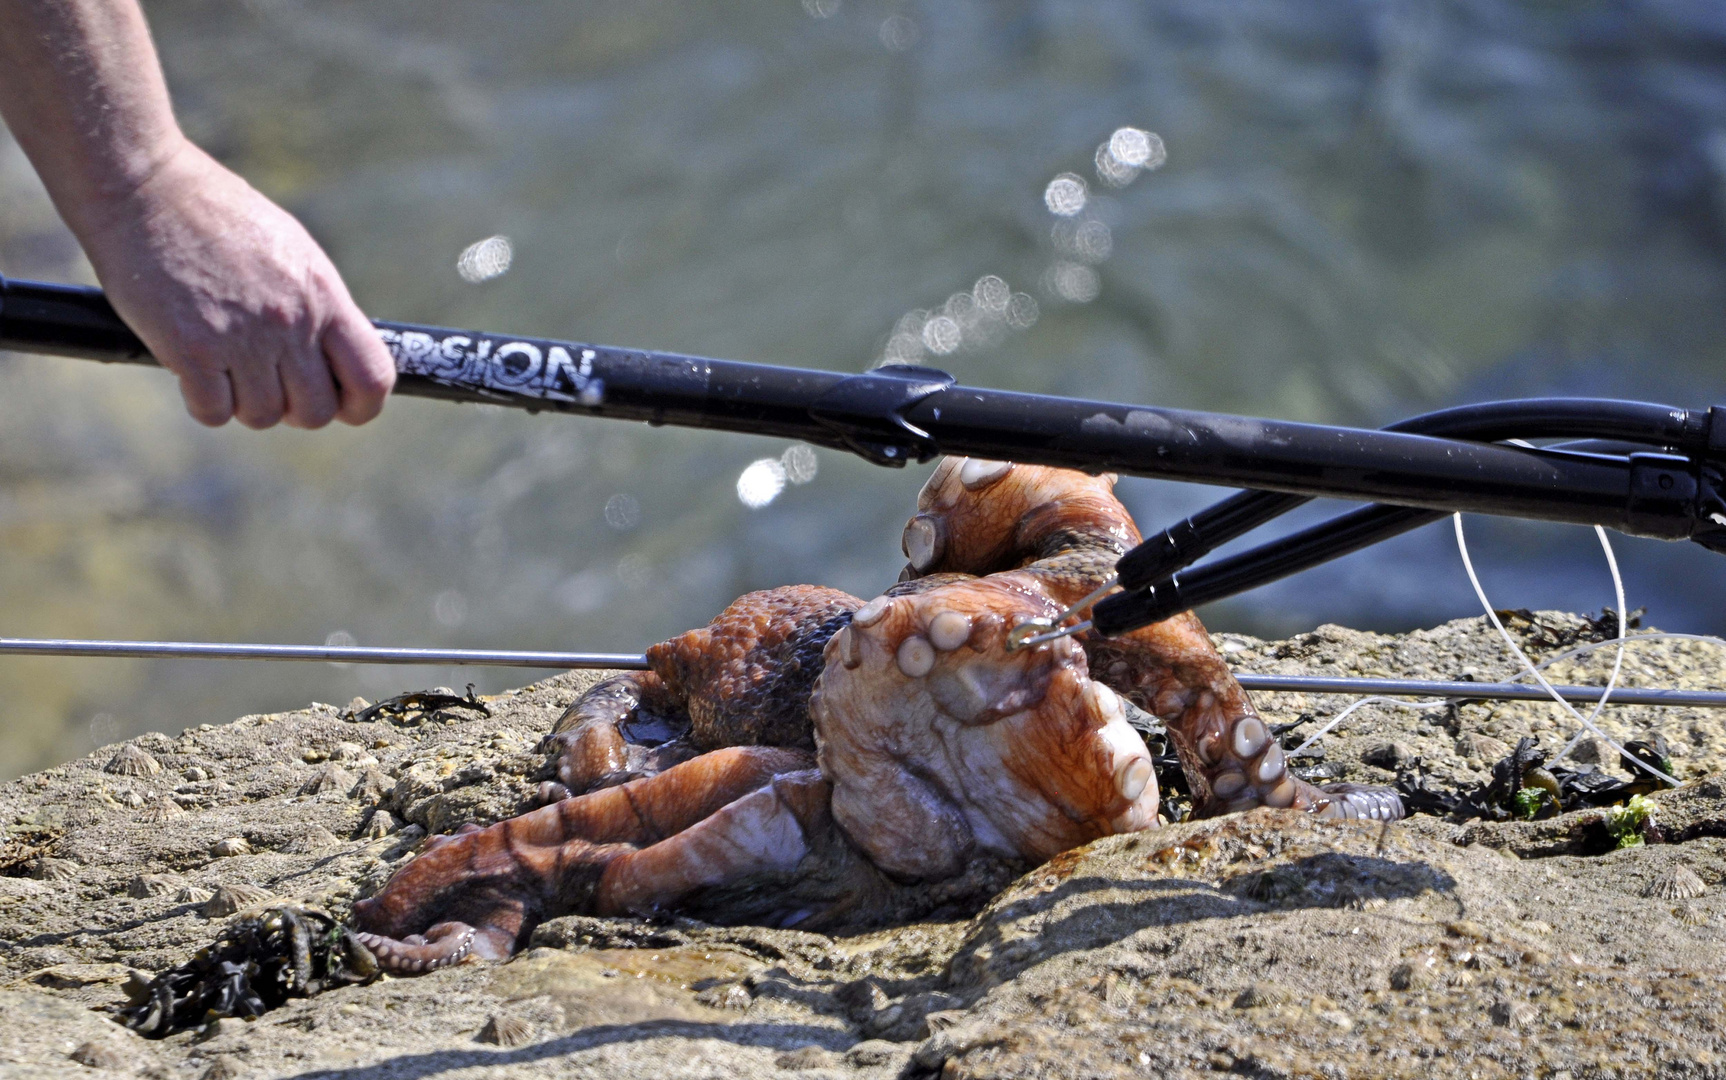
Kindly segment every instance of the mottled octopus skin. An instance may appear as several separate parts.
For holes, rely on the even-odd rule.
[[[822,668],[822,649],[862,601],[836,589],[803,585],[749,593],[735,601],[710,624],[648,649],[651,671],[627,673],[594,686],[560,718],[547,742],[559,752],[560,795],[577,794],[653,773],[702,752],[737,745],[775,745],[815,749],[807,708],[811,689]]]
[[[1012,873],[1101,835],[1156,827],[1158,792],[1148,750],[1123,715],[1122,696],[1164,719],[1202,816],[1266,805],[1309,809],[1323,816],[1392,819],[1402,814],[1394,793],[1345,784],[1322,790],[1290,776],[1276,743],[1191,612],[1113,640],[1086,634],[1012,651],[1007,635],[1024,621],[1052,618],[1099,586],[1140,534],[1112,491],[1113,477],[974,459],[948,459],[936,467],[904,532],[909,563],[898,584],[867,604],[840,591],[801,585],[746,594],[708,625],[648,650],[651,669],[598,683],[567,711],[548,738],[560,780],[542,789],[551,805],[492,826],[434,838],[373,898],[356,903],[354,920],[386,969],[407,974],[467,959],[508,957],[542,919],[568,913],[635,914],[680,910],[713,921],[820,927],[862,925],[980,899]]]
[[[1350,784],[1321,789],[1289,775],[1282,754],[1243,688],[1234,680],[1196,616],[1188,612],[1119,637],[1077,636],[1089,655],[1090,675],[1164,721],[1193,793],[1196,814],[1210,816],[1265,805],[1313,810],[1323,817],[1400,818],[1401,802],[1392,792]],[[1134,522],[1112,493],[1114,476],[1090,477],[1067,470],[1016,465],[996,470],[978,470],[976,461],[961,459],[941,463],[919,495],[919,512],[906,527],[907,580],[953,573],[987,575],[996,580],[1027,579],[1063,608],[1081,600],[1111,575],[1115,560],[1142,540]]]

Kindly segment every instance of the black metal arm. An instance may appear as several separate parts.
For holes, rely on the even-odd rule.
[[[1114,636],[1157,622],[1187,609],[1224,599],[1319,565],[1445,517],[1443,512],[1379,504],[1356,510],[1246,552],[1192,569],[1183,569],[1100,601],[1092,608],[1091,627],[1104,636]],[[1636,489],[1663,495],[1662,479],[1673,479],[1665,470],[1667,463],[1686,460],[1661,454],[1632,454],[1629,459]],[[1719,530],[1691,537],[1711,550],[1726,551],[1726,533]],[[1245,502],[1245,496],[1263,493],[1248,492],[1234,498]],[[1715,468],[1716,491],[1719,485],[1719,472]]]
[[[1726,408],[1693,411],[1655,404],[1611,399],[1561,398],[1495,402],[1457,407],[1410,418],[1388,426],[1384,430],[1487,442],[1509,439],[1557,438],[1606,441],[1656,447],[1715,464],[1726,463]],[[1116,571],[1123,589],[1136,590],[1156,585],[1218,547],[1310,501],[1307,497],[1247,490],[1222,501],[1145,540],[1121,558]],[[1577,445],[1564,447],[1580,451],[1593,448]]]
[[[1124,633],[1187,609],[1238,594],[1358,550],[1443,517],[1442,513],[1379,505],[1351,513],[1255,549],[1191,571],[1184,569],[1217,547],[1311,500],[1304,497],[1264,491],[1245,491],[1220,502],[1151,537],[1124,555],[1117,565],[1117,578],[1124,592],[1099,603],[1093,611],[1093,626],[1106,636]],[[1694,412],[1662,405],[1606,399],[1538,399],[1464,406],[1418,416],[1390,425],[1387,430],[1478,440],[1553,438],[1580,439],[1555,448],[1628,458],[1642,477],[1633,487],[1660,489],[1659,475],[1646,472],[1663,466],[1662,456],[1638,454],[1645,447],[1660,447],[1717,467],[1726,456],[1726,408]],[[1720,551],[1719,536],[1696,537],[1704,545]]]

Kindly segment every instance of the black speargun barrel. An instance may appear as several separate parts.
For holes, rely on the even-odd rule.
[[[398,365],[397,394],[799,439],[892,466],[954,454],[1314,496],[1373,501],[1448,513],[1460,511],[1605,526],[1627,533],[1726,548],[1726,510],[1720,465],[1726,458],[1726,410],[1671,410],[1662,422],[1711,451],[1702,457],[1643,452],[1626,457],[1513,447],[1438,437],[966,387],[932,367],[893,365],[854,375],[572,342],[380,321],[375,325]],[[156,362],[96,289],[0,279],[0,348],[151,365]]]

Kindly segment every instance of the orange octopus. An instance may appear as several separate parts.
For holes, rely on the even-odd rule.
[[[981,901],[1026,868],[1099,836],[1156,827],[1159,795],[1150,752],[1124,715],[1122,696],[1164,721],[1201,817],[1268,805],[1306,809],[1325,817],[1397,819],[1404,811],[1394,791],[1342,784],[1319,788],[1290,775],[1282,751],[1191,612],[1112,640],[1084,634],[1011,649],[1008,634],[1026,621],[1054,619],[1109,578],[1116,560],[1141,538],[1106,476],[962,457],[941,461],[923,489],[903,540],[909,563],[898,584],[869,602],[829,588],[796,585],[743,595],[707,626],[649,649],[650,668],[597,683],[566,712],[548,738],[561,780],[543,787],[548,806],[492,826],[434,838],[374,896],[355,905],[354,922],[386,971],[421,972],[476,956],[501,960],[516,951],[539,921],[567,913],[622,915],[676,911],[716,922],[828,928],[885,922]]]

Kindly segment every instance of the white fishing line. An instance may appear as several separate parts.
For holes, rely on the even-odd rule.
[[[1458,549],[1471,584],[1490,621],[1512,652],[1523,664],[1527,673],[1566,711],[1586,729],[1604,741],[1625,760],[1639,768],[1674,785],[1680,783],[1676,778],[1629,755],[1618,742],[1610,737],[1595,724],[1592,715],[1585,717],[1556,691],[1504,627],[1486,595],[1470,558],[1463,529],[1461,513],[1453,515]],[[1620,630],[1619,641],[1624,638],[1622,587],[1619,581],[1615,559],[1610,562],[1618,585]],[[1604,704],[1611,690],[1610,684],[1600,704]],[[1604,530],[1599,532],[1604,541]],[[1614,679],[1618,670],[1615,664]]]
[[[1618,644],[1629,645],[1667,640],[1697,641],[1726,647],[1726,638],[1709,635],[1703,635],[1675,632],[1650,632],[1618,639],[1610,639],[1584,644],[1554,655],[1536,664],[1537,668],[1544,669],[1559,662]],[[1527,677],[1527,671],[1522,671],[1506,678],[1504,682],[1517,682]]]
[[[1369,704],[1381,704],[1401,708],[1423,709],[1446,705],[1449,699],[1434,699],[1411,701],[1379,696],[1369,696],[1357,700],[1334,717],[1285,756],[1291,760],[1302,755],[1309,747],[1338,726],[1350,715],[1359,709]]]
[[[1593,723],[1608,704],[1620,678],[1627,645],[1660,641],[1695,641],[1726,647],[1726,637],[1670,632],[1652,632],[1628,637],[1627,606],[1622,577],[1610,540],[1603,528],[1595,527],[1612,576],[1618,616],[1618,637],[1574,647],[1535,663],[1509,637],[1485,595],[1469,555],[1458,514],[1456,523],[1459,551],[1477,596],[1488,616],[1525,668],[1504,679],[1513,683],[1533,677],[1549,694],[1557,694],[1539,672],[1553,665],[1609,647],[1616,649],[1612,671],[1601,695],[1585,718],[1560,697],[1558,701],[1582,723],[1578,731],[1553,759],[1554,764],[1568,756],[1588,734],[1597,734],[1622,755],[1622,748]],[[1425,709],[1448,704],[1449,699],[1410,700],[1373,696],[1353,702],[1287,754],[1291,759],[1300,756],[1325,735],[1336,729],[1354,712],[1368,705],[1384,705],[1408,709]],[[1673,782],[1677,781],[1655,769],[1647,768],[1649,772]]]
[[[1666,640],[1686,640],[1726,646],[1726,640],[1715,636],[1678,633],[1655,632],[1591,643],[1565,651],[1540,662],[1536,667],[1544,669],[1563,660],[1585,655],[1602,648],[1618,644],[1620,661],[1624,646],[1646,642]],[[1561,760],[1574,750],[1587,735],[1589,731],[1585,728],[1579,730],[1553,760]],[[1527,672],[1519,672],[1505,681],[1514,682],[1526,677]]]
[[[1590,722],[1598,718],[1617,684],[1624,659],[1624,643],[1627,633],[1627,609],[1622,579],[1613,549],[1605,530],[1597,524],[1595,529],[1606,557],[1613,581],[1617,606],[1618,633],[1616,638],[1617,650],[1612,670],[1602,696],[1594,706],[1584,724],[1552,760],[1553,765],[1563,760],[1586,736],[1592,726]]]

